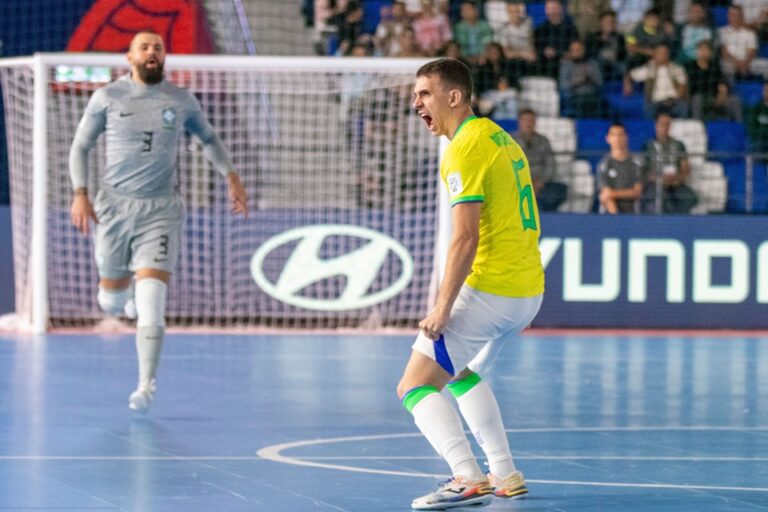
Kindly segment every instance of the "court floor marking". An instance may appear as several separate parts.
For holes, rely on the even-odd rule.
[[[401,471],[364,468],[346,465],[318,462],[319,458],[285,456],[282,452],[286,450],[304,447],[348,442],[369,441],[415,437],[421,437],[420,433],[390,434],[341,437],[298,441],[268,446],[258,450],[257,456],[272,461],[286,464],[351,472],[397,476],[436,478],[444,478],[449,475],[410,471]],[[539,480],[527,479],[528,482],[537,484],[612,487],[670,489],[714,491],[735,491],[768,493],[768,487],[716,486],[706,485],[651,483],[611,482],[556,480]],[[510,433],[533,432],[604,432],[671,431],[753,431],[768,432],[767,427],[716,427],[695,426],[691,427],[609,427],[511,429],[505,430]],[[337,460],[344,459],[344,456],[330,459]],[[661,460],[652,457],[648,460]],[[692,456],[691,460],[700,460]]]

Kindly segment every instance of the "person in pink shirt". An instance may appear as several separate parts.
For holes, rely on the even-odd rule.
[[[429,56],[437,55],[440,50],[448,41],[452,39],[452,30],[447,16],[436,9],[433,0],[422,0],[422,13],[413,21],[413,27],[415,34],[416,40],[424,52]]]

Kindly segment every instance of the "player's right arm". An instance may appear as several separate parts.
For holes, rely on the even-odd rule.
[[[105,128],[106,124],[106,104],[104,90],[98,90],[92,96],[76,131],[69,155],[69,165],[70,177],[74,193],[71,209],[71,222],[81,233],[88,235],[90,222],[98,223],[92,204],[88,196],[87,184],[88,178],[88,170],[87,166],[88,154]]]

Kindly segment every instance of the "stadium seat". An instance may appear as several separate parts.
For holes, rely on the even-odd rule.
[[[707,142],[707,132],[703,122],[696,119],[673,119],[670,130],[670,135],[674,138],[682,141],[685,145],[691,165],[702,165],[706,157],[708,147]]]
[[[523,92],[527,91],[534,92],[558,92],[558,86],[557,82],[554,78],[543,76],[526,76],[520,78],[521,91]]]
[[[746,149],[747,134],[743,123],[726,121],[710,121],[705,124],[707,132],[709,154],[717,159],[730,156],[729,153],[743,153]]]
[[[709,8],[715,28],[718,28],[727,25],[728,21],[727,14],[728,8],[723,6],[713,6]]]
[[[687,183],[696,193],[698,197],[698,203],[691,211],[691,213],[700,214],[719,212],[725,211],[728,194],[727,180],[724,174],[722,163],[711,161],[705,161],[698,165],[691,165],[691,173]]]
[[[644,119],[645,115],[644,104],[645,102],[643,94],[635,93],[629,96],[625,96],[622,92],[617,93],[609,93],[605,94],[605,98],[613,112],[620,118],[624,120],[631,119]]]
[[[363,32],[369,34],[374,34],[380,21],[381,11],[382,6],[392,6],[392,0],[365,0],[362,4],[364,12],[363,17]]]
[[[519,109],[529,108],[536,112],[537,116],[546,117],[558,117],[560,112],[560,98],[558,92],[546,91],[541,91],[537,92],[531,91],[523,91],[519,98]]]
[[[544,6],[544,2],[533,2],[526,5],[526,11],[527,15],[531,18],[534,29],[546,21],[546,18]]]
[[[751,106],[761,101],[762,95],[762,82],[758,81],[737,81],[735,85],[735,92],[741,97],[743,106]]]
[[[589,162],[585,160],[576,160],[571,162],[571,172],[565,182],[568,186],[568,195],[566,201],[557,209],[561,212],[587,213],[592,211],[593,207],[595,192],[595,178],[592,172],[592,168]]]
[[[538,117],[536,124],[536,131],[547,137],[556,156],[555,157],[557,165],[557,176],[559,181],[565,181],[570,176],[571,168],[575,155],[577,143],[574,120],[567,118]]]
[[[566,200],[558,209],[562,212],[574,212],[585,213],[591,211],[594,194],[594,179],[590,163],[585,160],[575,160],[577,145],[576,130],[574,120],[567,118],[550,118],[542,117],[537,120],[537,131],[548,138],[555,153],[556,165],[556,181],[566,184],[568,188],[568,196]]]

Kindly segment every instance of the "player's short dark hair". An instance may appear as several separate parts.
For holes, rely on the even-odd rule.
[[[610,131],[610,129],[615,127],[620,128],[626,132],[627,131],[625,126],[622,122],[618,121],[613,121],[610,125],[608,131]]]
[[[465,103],[471,103],[471,99],[474,88],[471,73],[467,65],[459,60],[452,58],[442,58],[427,63],[421,66],[416,73],[416,78],[424,76],[438,76],[442,82],[451,88],[456,88],[460,90]]]
[[[536,118],[536,112],[532,109],[528,107],[527,107],[520,109],[518,112],[518,118],[524,115],[532,115]]]

